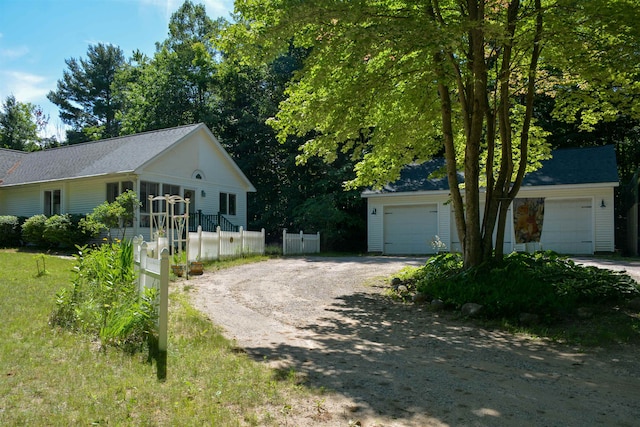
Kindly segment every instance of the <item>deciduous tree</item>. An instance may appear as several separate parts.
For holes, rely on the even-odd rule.
[[[238,23],[229,31],[229,41],[248,56],[273,58],[287,50],[290,43],[310,50],[303,69],[292,82],[273,124],[283,141],[292,136],[305,137],[300,160],[319,156],[330,162],[342,151],[353,156],[357,176],[349,186],[380,186],[397,178],[404,165],[444,154],[452,204],[466,268],[476,265],[495,256],[501,258],[507,210],[520,187],[524,175],[548,155],[544,132],[534,123],[533,98],[540,91],[556,98],[557,116],[567,120],[579,120],[586,128],[599,120],[612,119],[623,109],[637,115],[640,36],[634,17],[640,16],[640,7],[635,0],[359,0],[347,2],[336,0],[237,0]],[[464,171],[464,184],[458,181],[456,171]],[[497,243],[491,240],[497,225]]]
[[[216,51],[213,46],[212,39],[222,21],[214,21],[208,17],[204,5],[195,5],[187,0],[171,17],[169,25],[169,37],[161,43],[156,44],[157,50],[152,59],[138,53],[118,77],[118,98],[123,102],[123,110],[120,116],[123,126],[123,132],[130,133],[201,122],[211,126],[214,114],[216,96],[218,87],[215,83],[216,65]]]
[[[13,95],[9,95],[5,100],[0,111],[0,148],[5,148],[22,151],[31,151],[37,149],[39,140],[38,131],[39,129],[38,118],[43,116],[41,109],[29,103],[18,102]]]

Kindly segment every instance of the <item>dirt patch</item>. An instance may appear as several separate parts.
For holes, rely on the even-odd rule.
[[[570,348],[531,338],[487,330],[417,306],[392,303],[380,295],[388,277],[407,265],[421,265],[425,259],[374,257],[342,258],[311,257],[279,259],[227,269],[192,279],[194,305],[225,330],[227,335],[249,354],[286,374],[294,373],[308,386],[327,390],[321,399],[293,403],[287,412],[280,411],[281,425],[310,426],[361,426],[528,425],[561,426],[605,425],[632,426],[640,419],[640,368],[637,347],[602,350]]]

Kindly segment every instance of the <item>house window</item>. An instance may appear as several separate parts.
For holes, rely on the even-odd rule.
[[[106,201],[109,203],[113,203],[116,199],[119,194],[119,184],[120,183],[117,182],[113,183],[107,183],[107,190]]]
[[[106,201],[109,203],[113,203],[119,195],[123,193],[128,190],[133,190],[133,182],[129,181],[125,181],[121,182],[114,182],[106,184]]]
[[[169,184],[162,184],[162,195],[180,196],[180,186]],[[182,208],[182,204],[175,204],[175,214],[182,214],[184,209]],[[161,201],[159,210],[166,211],[167,209],[165,201]],[[156,209],[154,205],[154,211]]]
[[[230,215],[236,215],[236,195],[234,194],[220,192],[220,205],[219,210],[221,214]]]
[[[163,184],[162,187],[163,190],[162,195],[167,195],[165,194],[174,195],[180,195],[180,186],[168,184]]]
[[[44,191],[44,215],[49,216],[56,215],[61,213],[61,190],[52,190],[50,191]]]
[[[148,198],[149,195],[155,196],[159,196],[160,184],[158,183],[144,181],[140,181],[140,200],[141,204],[140,211],[140,227],[150,227],[150,213],[151,207]],[[154,201],[153,207],[153,211],[158,213],[160,206],[159,201]]]

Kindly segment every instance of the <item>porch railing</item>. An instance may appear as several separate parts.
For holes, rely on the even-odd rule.
[[[201,210],[198,210],[197,212],[189,214],[189,232],[196,232],[199,226],[201,226],[203,231],[210,232],[215,232],[219,226],[222,231],[239,232],[239,227],[235,225],[221,213],[211,214],[203,214]]]

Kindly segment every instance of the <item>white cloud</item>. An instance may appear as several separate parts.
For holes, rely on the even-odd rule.
[[[10,49],[0,49],[0,58],[14,59],[26,56],[29,52],[29,48],[25,46],[21,46],[16,48]]]
[[[0,104],[1,106],[9,95],[14,95],[17,101],[25,103],[29,102],[41,107],[44,113],[49,116],[49,123],[42,133],[42,136],[54,136],[60,141],[65,140],[65,126],[58,117],[58,110],[56,106],[49,101],[46,97],[51,87],[55,87],[55,83],[53,83],[47,78],[43,76],[24,72],[0,70]]]
[[[8,95],[13,94],[18,102],[25,102],[40,103],[46,99],[46,94],[49,92],[51,85],[47,78],[39,75],[16,71],[0,71],[0,99],[4,100]]]

